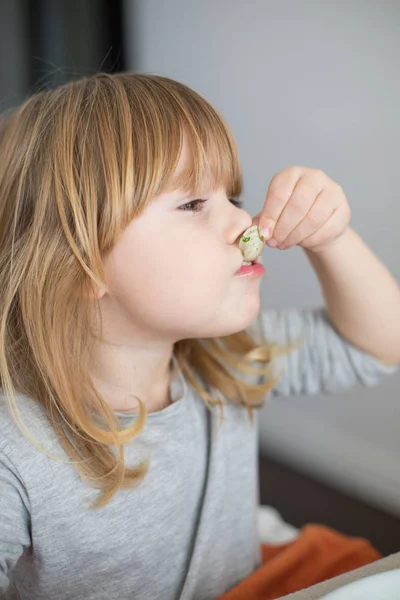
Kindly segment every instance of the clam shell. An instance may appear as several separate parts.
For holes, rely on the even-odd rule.
[[[248,262],[256,260],[261,253],[264,248],[265,244],[264,238],[261,235],[257,226],[258,225],[253,225],[244,232],[241,237],[239,244],[239,248],[242,252],[244,261]]]

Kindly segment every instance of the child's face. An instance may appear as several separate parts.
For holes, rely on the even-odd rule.
[[[118,314],[116,326],[124,336],[129,337],[129,330],[136,335],[138,330],[145,332],[145,339],[158,339],[174,343],[180,339],[213,337],[228,335],[244,329],[254,321],[260,309],[260,278],[236,277],[235,273],[241,266],[243,259],[238,243],[241,235],[252,223],[252,218],[247,212],[234,206],[228,199],[224,189],[218,189],[212,193],[205,188],[201,199],[209,198],[206,203],[193,202],[189,206],[179,208],[195,199],[178,191],[168,192],[156,197],[139,217],[132,220],[105,261],[106,279],[112,293],[107,302],[112,302],[114,315]],[[187,150],[185,145],[176,171],[181,169],[184,163]]]

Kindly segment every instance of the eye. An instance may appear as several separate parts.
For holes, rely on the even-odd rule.
[[[204,205],[209,199],[195,199],[185,204],[180,206],[179,209],[185,212],[199,213],[204,209]],[[232,204],[238,208],[242,208],[243,204],[243,201],[235,198],[229,198],[229,200]]]
[[[207,199],[196,199],[194,200],[189,202],[179,207],[180,210],[187,211],[194,213],[200,213],[203,209],[204,204],[209,200]]]
[[[244,203],[243,201],[235,198],[229,198],[229,200],[232,204],[238,208],[242,208]]]

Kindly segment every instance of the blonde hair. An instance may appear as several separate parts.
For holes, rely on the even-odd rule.
[[[53,90],[39,91],[1,119],[0,134],[0,381],[10,413],[24,435],[31,439],[19,412],[15,393],[24,394],[41,405],[67,454],[76,465],[82,480],[101,491],[93,507],[105,506],[119,489],[138,485],[148,470],[148,460],[130,469],[124,464],[124,444],[136,438],[145,426],[147,412],[141,399],[139,415],[132,426],[122,430],[117,417],[96,389],[89,374],[90,358],[94,345],[102,337],[94,329],[94,317],[102,318],[98,302],[85,296],[85,289],[95,284],[107,290],[102,262],[130,221],[144,210],[151,198],[170,186],[180,153],[183,129],[187,135],[191,156],[191,162],[174,186],[196,192],[200,187],[212,154],[214,183],[224,185],[229,196],[236,196],[241,192],[242,178],[235,141],[220,115],[199,95],[181,83],[159,76],[129,73],[112,74],[100,73],[65,84]],[[246,330],[220,339],[182,340],[174,345],[174,354],[184,376],[198,392],[209,408],[223,402],[204,389],[209,385],[218,389],[227,400],[245,406],[250,415],[276,382],[270,371],[272,355],[284,351],[267,343],[259,347]],[[232,374],[231,368],[244,374],[256,374],[263,377],[261,384],[253,385]],[[98,427],[98,416],[106,424],[106,428]]]

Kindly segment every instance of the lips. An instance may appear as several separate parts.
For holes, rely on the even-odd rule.
[[[240,269],[235,273],[235,276],[249,278],[257,277],[261,276],[265,273],[265,269],[263,265],[259,261],[255,261],[249,265],[242,265]]]
[[[259,255],[255,260],[251,261],[251,265],[255,264],[259,264],[263,265],[262,255]],[[242,268],[244,260],[243,262],[243,259],[241,263],[235,272],[239,271]]]

